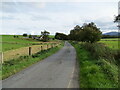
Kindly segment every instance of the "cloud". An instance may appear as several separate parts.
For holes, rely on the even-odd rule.
[[[60,32],[68,34],[70,30],[74,28],[75,25],[81,25],[86,22],[94,22],[96,23],[98,27],[100,27],[103,32],[110,30],[117,30],[116,24],[113,23],[114,18],[114,14],[117,14],[117,8],[115,5],[118,3],[27,3],[19,2],[17,3],[5,3],[5,7],[3,14],[0,14],[0,16],[3,20],[3,26],[2,24],[3,29],[2,33],[11,33],[22,34],[25,32],[35,34],[40,34],[41,31],[46,30],[51,32],[51,34],[55,34],[56,32]],[[105,11],[104,9],[105,7]]]
[[[37,16],[33,16],[31,19],[34,21],[43,21],[46,20],[44,21],[48,20],[46,21],[51,21],[51,18],[46,16],[35,15]]]
[[[1,0],[0,2],[14,2],[12,1],[21,2],[118,2],[120,0]]]
[[[37,2],[2,2],[1,4],[0,2],[1,8],[0,6],[0,11],[8,13],[25,13],[30,12],[37,11],[41,9],[45,8],[46,4],[43,2],[35,3]]]
[[[34,2],[31,4],[37,8],[45,8],[46,4],[45,2]]]

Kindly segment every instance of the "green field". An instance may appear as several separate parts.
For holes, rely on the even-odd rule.
[[[24,47],[29,45],[16,44],[14,44],[2,43],[2,50],[3,52],[6,51],[19,48]]]
[[[120,41],[118,41],[118,38],[111,38],[109,39],[101,39],[100,43],[103,43],[109,47],[109,48],[117,50],[118,48],[119,50],[119,45]]]
[[[0,51],[4,51],[3,52],[10,50],[17,49],[23,47],[30,46],[30,45],[43,43],[43,42],[36,40],[31,39],[29,38],[25,38],[21,35],[17,35],[18,37],[19,38],[14,38],[14,35],[2,35],[1,38],[2,36],[2,40],[0,42],[1,44],[2,42],[1,46],[2,44],[2,48],[0,48]],[[55,35],[50,35],[49,37],[53,38],[54,36]]]
[[[52,35],[49,35],[49,38],[54,38],[56,36]]]
[[[120,40],[120,38],[106,38],[104,39],[100,39],[104,41],[107,40]]]
[[[14,35],[2,35],[2,42],[17,43],[24,43],[29,44],[30,43],[34,43],[39,42],[37,40],[29,39],[24,38],[23,36],[19,35],[18,38],[14,38]]]

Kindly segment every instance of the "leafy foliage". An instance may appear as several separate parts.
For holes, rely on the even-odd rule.
[[[27,34],[25,33],[22,35],[25,37],[27,37]]]
[[[120,20],[120,15],[116,16],[115,17],[114,22],[119,22]]]
[[[78,41],[87,42],[93,43],[99,41],[101,39],[102,35],[102,33],[98,27],[97,29],[97,26],[92,22],[88,24],[85,23],[82,27],[81,27],[77,25],[78,26],[74,27],[74,29],[70,31],[69,38],[70,40],[74,40]]]
[[[49,34],[51,34],[47,31],[43,31],[42,33],[41,31],[42,41],[47,42],[49,39]]]
[[[56,33],[55,38],[55,39],[64,40],[68,40],[68,36],[66,34],[60,33]]]

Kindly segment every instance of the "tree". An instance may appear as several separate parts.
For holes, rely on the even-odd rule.
[[[84,30],[82,32],[81,37],[82,35],[81,41],[83,41],[93,43],[99,41],[101,39],[102,33],[98,30],[96,30],[90,27],[88,27],[84,28]]]
[[[120,20],[120,15],[116,16],[115,17],[114,22],[119,22]]]
[[[29,38],[32,38],[32,35],[30,33]]]
[[[13,37],[16,38],[15,34]]]
[[[117,25],[119,26],[117,26],[120,31],[120,13],[118,16],[115,16],[114,22],[119,24]],[[119,35],[118,34],[118,36],[119,36]]]
[[[49,35],[50,33],[49,32],[45,30],[46,31],[41,32],[42,41],[47,42],[49,39]]]
[[[92,43],[96,42],[100,40],[102,36],[102,33],[98,27],[97,29],[97,26],[92,22],[90,23],[86,24],[88,23],[84,23],[82,27],[78,26],[78,24],[75,28],[74,26],[74,29],[70,31],[70,35],[69,36],[71,40],[81,41],[84,42],[88,42]]]
[[[56,33],[55,38],[55,39],[64,40],[68,40],[68,36],[66,34],[60,33]]]
[[[25,33],[22,35],[25,37],[27,37],[27,34]]]
[[[70,31],[69,38],[71,40],[77,40],[77,42],[80,38],[79,37],[79,33],[82,28],[78,25],[76,25],[73,30]]]

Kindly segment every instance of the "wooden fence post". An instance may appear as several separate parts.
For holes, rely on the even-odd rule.
[[[42,52],[43,48],[41,45],[41,50]]]
[[[49,45],[47,45],[47,51],[49,49]]]
[[[31,51],[33,51],[31,49],[33,48],[29,47],[29,55],[33,54],[32,53]]]
[[[0,56],[1,64],[4,62],[3,59],[3,52],[0,52]]]

